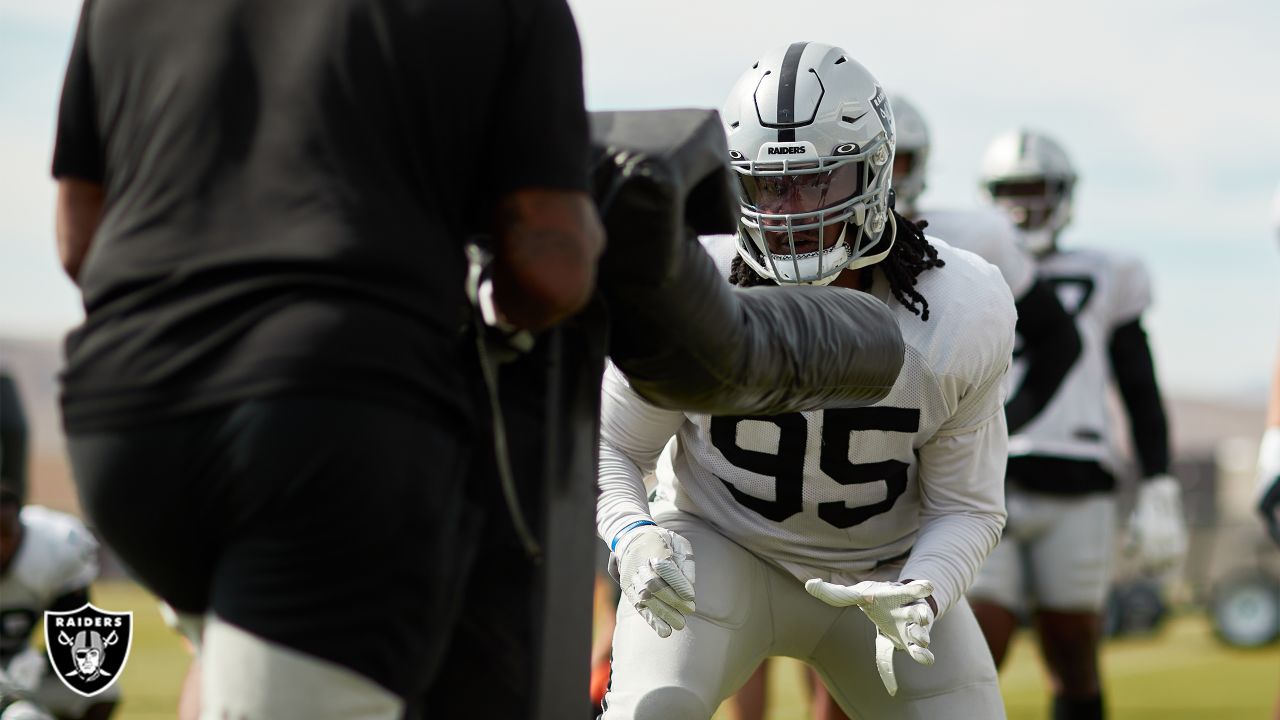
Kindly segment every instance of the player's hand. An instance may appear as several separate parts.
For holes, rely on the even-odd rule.
[[[1182,508],[1180,485],[1172,476],[1162,475],[1143,482],[1138,489],[1137,500],[1129,522],[1128,544],[1139,556],[1144,566],[1151,571],[1167,570],[1179,563],[1187,551],[1188,539]]]
[[[686,626],[685,616],[694,611],[694,587],[695,569],[693,553],[690,543],[680,535],[653,525],[644,525],[628,531],[619,541],[610,559],[610,571],[618,581],[624,595],[660,637],[669,637],[673,630],[681,630]]]
[[[907,583],[866,581],[850,586],[828,583],[818,579],[809,579],[804,586],[810,594],[828,604],[837,607],[858,606],[877,627],[876,650],[876,665],[883,683],[891,696],[896,694],[898,687],[894,670],[893,655],[895,649],[906,651],[912,660],[923,665],[933,665],[935,658],[929,648],[930,626],[934,619],[934,611],[925,599],[933,593],[932,583],[926,580],[913,580]]]
[[[5,673],[9,681],[24,691],[34,693],[39,687],[46,673],[48,663],[45,654],[32,647],[28,647],[14,655],[8,663]]]

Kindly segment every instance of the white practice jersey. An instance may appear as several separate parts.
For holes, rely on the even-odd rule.
[[[82,522],[73,516],[36,505],[27,505],[21,510],[20,517],[23,533],[20,545],[7,570],[0,578],[0,651],[6,658],[26,647],[31,633],[54,600],[67,593],[89,586],[98,575],[98,543]]]
[[[1038,261],[1038,276],[1054,288],[1065,311],[1074,318],[1082,344],[1080,357],[1057,389],[1038,393],[1049,398],[1045,406],[1010,439],[1010,453],[1013,457],[1033,455],[1099,462],[1114,471],[1115,459],[1112,452],[1115,428],[1105,400],[1111,377],[1109,343],[1114,330],[1139,318],[1150,303],[1150,285],[1147,273],[1139,260],[1094,250],[1083,249],[1056,252]],[[1013,392],[1017,393],[1026,370],[1024,359],[1016,358],[1011,376]]]
[[[940,612],[962,595],[1001,533],[1004,517],[1003,486],[1007,441],[1003,410],[1003,385],[1013,346],[1015,317],[1011,295],[994,267],[974,255],[935,241],[945,267],[923,272],[916,287],[929,302],[930,318],[926,323],[892,298],[882,273],[877,272],[871,292],[891,305],[900,323],[906,346],[905,364],[889,395],[875,406],[760,417],[711,416],[659,409],[636,395],[617,368],[608,368],[603,387],[598,530],[607,543],[629,524],[651,518],[640,478],[653,467],[658,479],[654,512],[670,506],[701,517],[732,540],[803,581],[814,577],[851,584],[877,565],[909,555],[901,576],[933,580]],[[711,253],[735,245],[703,239]]]
[[[924,210],[917,215],[927,221],[926,234],[940,238],[950,245],[976,254],[997,267],[1016,300],[1020,300],[1034,282],[1036,267],[1034,258],[1020,246],[1017,229],[1004,213],[995,208],[978,207],[964,210]]]

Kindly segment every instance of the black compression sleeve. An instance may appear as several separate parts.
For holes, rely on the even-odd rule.
[[[1167,473],[1169,465],[1169,449],[1167,421],[1146,336],[1138,318],[1115,329],[1110,340],[1109,350],[1112,369],[1128,413],[1138,459],[1144,477]]]
[[[1006,415],[1009,432],[1013,434],[1043,410],[1061,385],[1065,377],[1079,358],[1082,346],[1079,334],[1072,317],[1064,310],[1052,288],[1047,282],[1037,279],[1016,304],[1018,315],[1016,330],[1023,340],[1022,352],[1026,358],[1026,371],[1022,384],[1006,405]]]

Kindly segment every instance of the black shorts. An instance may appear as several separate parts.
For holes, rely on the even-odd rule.
[[[71,434],[69,447],[83,506],[104,538],[140,581],[180,612],[201,613],[210,610],[228,622],[264,638],[346,666],[405,698],[421,693],[431,669],[439,667],[470,567],[481,519],[477,505],[465,495],[474,438],[468,423],[445,414],[430,418],[347,397],[283,396],[256,400],[141,427]]]

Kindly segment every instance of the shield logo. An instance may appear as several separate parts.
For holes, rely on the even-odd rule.
[[[44,616],[44,637],[48,656],[52,666],[63,683],[72,691],[85,697],[92,697],[104,691],[117,681],[125,666],[131,647],[133,624],[133,612],[108,612],[89,603],[76,610],[67,612],[45,611]]]

